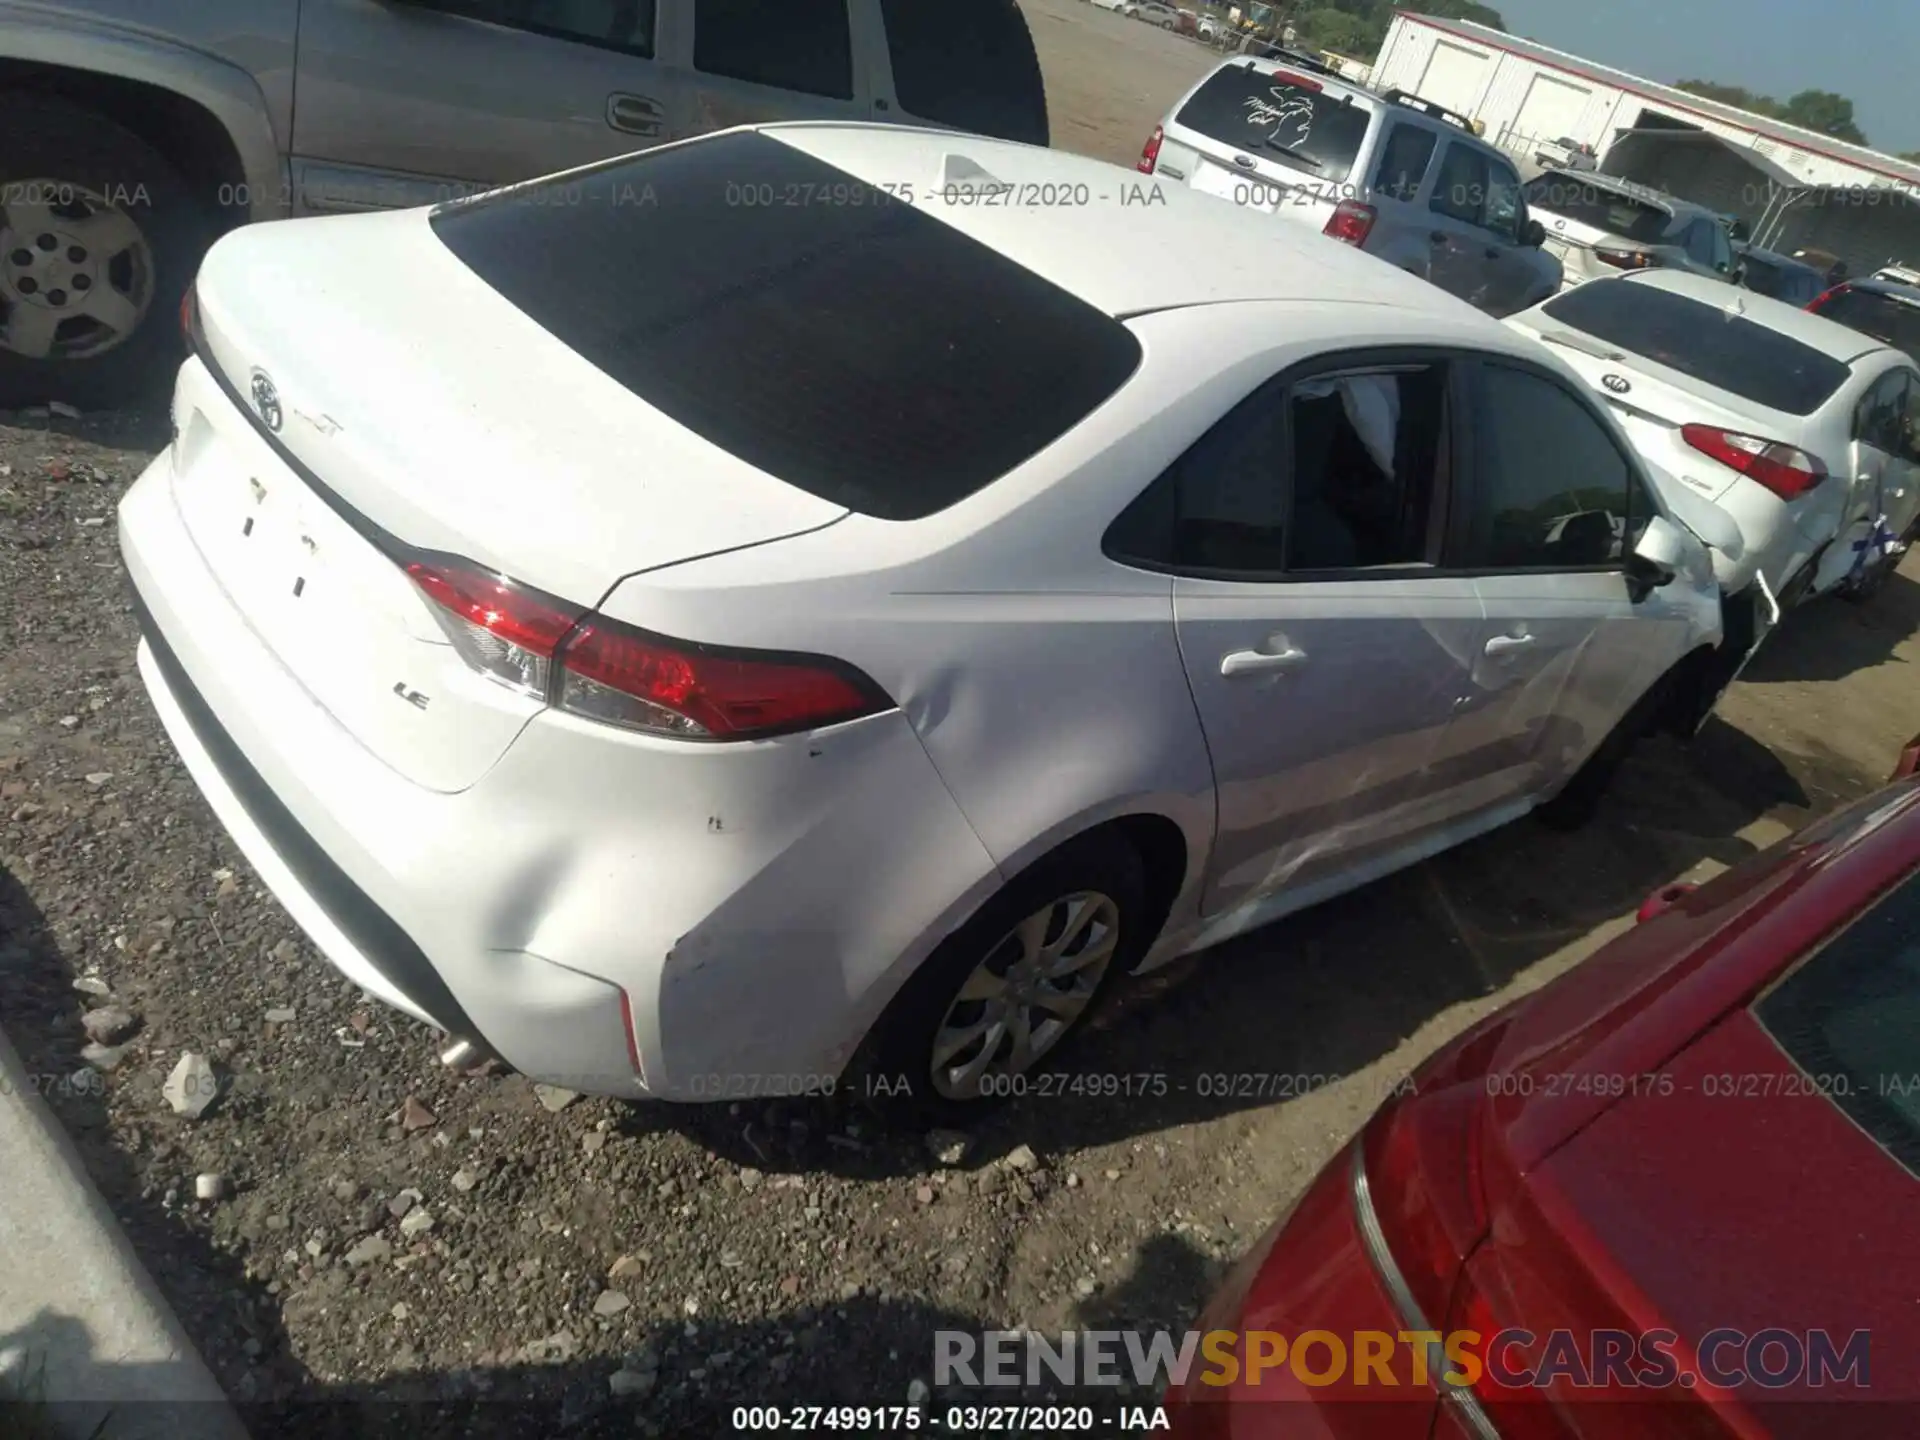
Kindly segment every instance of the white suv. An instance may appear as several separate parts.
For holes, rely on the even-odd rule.
[[[1559,291],[1563,274],[1559,260],[1542,249],[1544,230],[1529,217],[1519,176],[1510,160],[1475,134],[1468,119],[1402,91],[1375,92],[1345,80],[1319,61],[1289,53],[1270,60],[1241,56],[1225,61],[1178,101],[1146,143],[1139,170],[1308,225],[1427,280],[1499,317],[1527,308]]]

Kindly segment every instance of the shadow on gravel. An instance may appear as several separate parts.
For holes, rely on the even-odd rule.
[[[1737,833],[1772,810],[1795,827],[1812,814],[1808,790],[1770,750],[1716,717],[1688,746],[1664,739],[1644,743],[1618,776],[1598,819],[1582,832],[1562,835],[1526,819],[1433,860],[1188,959],[1135,983],[1050,1074],[1030,1079],[1023,1094],[981,1127],[965,1168],[984,1167],[1024,1142],[1044,1154],[1130,1140],[1223,1115],[1289,1103],[1337,1084],[1379,1060],[1444,1010],[1490,996],[1537,963],[1631,913],[1649,893],[1707,861],[1730,867],[1754,851]],[[822,1172],[876,1180],[927,1171],[933,1162],[920,1136],[886,1133],[852,1096],[828,1105],[745,1103],[732,1107],[631,1106],[623,1122],[638,1130],[674,1128],[733,1162],[774,1171]],[[1858,777],[1839,773],[1817,777],[1832,794],[1859,790]],[[1383,1074],[1375,1088],[1382,1099],[1399,1076]]]
[[[200,1347],[266,1355],[285,1350],[276,1300],[229,1255],[216,1248],[181,1209],[168,1207],[143,1175],[143,1160],[156,1141],[142,1129],[116,1135],[109,1129],[100,1080],[80,1058],[87,1041],[79,1020],[84,1009],[104,1002],[74,990],[77,971],[55,942],[48,922],[15,874],[0,868],[0,1024],[18,1051],[30,1085],[42,1095],[72,1140],[91,1178],[108,1202],[134,1248]],[[57,1257],[4,1256],[0,1264],[57,1263]],[[19,1342],[32,1354],[34,1337],[0,1337],[0,1352]],[[113,1440],[111,1427],[101,1440]]]
[[[1823,599],[1788,617],[1744,672],[1743,681],[1754,684],[1835,680],[1893,659],[1897,648],[1920,629],[1920,581],[1896,572],[1872,601],[1858,605],[1837,599]]]
[[[1092,1405],[1102,1416],[1123,1405],[1156,1405],[1165,1382],[1067,1386],[1044,1371],[1035,1385],[992,1386],[981,1369],[942,1371],[937,1365],[941,1332],[951,1334],[946,1353],[979,1359],[991,1319],[913,1299],[858,1296],[832,1306],[802,1308],[759,1323],[704,1322],[652,1328],[618,1358],[575,1360],[579,1336],[559,1331],[498,1364],[412,1371],[375,1385],[328,1385],[282,1365],[280,1394],[234,1407],[253,1440],[359,1440],[363,1437],[434,1440],[660,1436],[688,1440],[770,1431],[852,1437],[908,1434],[963,1435],[1009,1433],[1004,1426],[956,1424],[968,1406],[1020,1404]],[[1220,1270],[1179,1237],[1148,1240],[1128,1275],[1080,1305],[1067,1321],[1074,1329],[1184,1331],[1208,1296]],[[184,1440],[212,1431],[219,1417],[181,1407],[131,1401],[114,1407],[97,1440],[177,1434]],[[64,1404],[34,1408],[31,1419],[58,1423],[44,1435],[90,1436],[102,1420],[99,1406]],[[27,1428],[28,1408],[0,1403],[0,1433],[12,1440],[42,1440],[42,1431]],[[29,1347],[61,1336],[0,1334],[0,1354],[16,1343]],[[128,1396],[142,1393],[136,1367],[116,1386]],[[828,1409],[838,1415],[793,1424],[801,1413]],[[918,1405],[921,1422],[908,1426],[902,1413]],[[789,1417],[781,1427],[771,1424],[775,1408]]]

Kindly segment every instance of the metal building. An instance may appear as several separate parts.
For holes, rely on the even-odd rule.
[[[1533,160],[1540,144],[1566,137],[1594,146],[1603,172],[1624,176],[1746,220],[1756,244],[1773,250],[1821,249],[1842,257],[1855,273],[1867,273],[1891,262],[1920,263],[1920,166],[1660,84],[1470,22],[1403,13],[1396,14],[1371,75],[1374,87],[1406,89],[1484,123],[1487,136],[1525,162]]]

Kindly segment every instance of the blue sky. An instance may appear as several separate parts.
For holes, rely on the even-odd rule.
[[[1876,148],[1889,151],[1920,150],[1920,3],[1910,0],[1650,0],[1486,0],[1505,17],[1510,30],[1549,45],[1662,82],[1703,77],[1782,98],[1808,88],[1836,91],[1855,100],[1856,118]]]

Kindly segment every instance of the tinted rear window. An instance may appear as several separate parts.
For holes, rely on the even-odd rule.
[[[1261,66],[1223,68],[1209,77],[1180,110],[1175,123],[1228,145],[1299,169],[1317,178],[1339,181],[1348,178],[1374,115],[1370,106],[1346,103],[1323,92],[1311,77],[1290,77],[1290,72]]]
[[[1050,140],[1043,78],[1026,21],[1015,0],[881,0],[897,102],[908,114],[970,131],[1043,146]]]
[[[1684,373],[1700,382],[1766,407],[1794,415],[1807,415],[1818,409],[1849,378],[1849,366],[1782,334],[1724,310],[1650,285],[1601,278],[1586,283],[1545,304],[1544,313],[1558,323]],[[1730,300],[1739,293],[1729,288]]]
[[[920,519],[972,494],[1058,438],[1119,388],[1138,364],[1139,345],[1124,325],[947,225],[765,135],[742,133],[626,158],[573,176],[441,208],[431,222],[442,241],[486,282],[567,345],[637,395],[719,448],[821,498],[882,519]]]
[[[1895,889],[1757,1004],[1757,1018],[1794,1062],[1818,1083],[1822,1092],[1909,1170],[1920,1176],[1920,876]]]
[[[1852,328],[1920,359],[1920,294],[1911,302],[1866,290],[1846,289],[1836,295],[1818,310],[1821,316]]]
[[[1760,294],[1803,308],[1821,292],[1823,282],[1818,274],[1796,263],[1763,260],[1749,254],[1744,260],[1746,275],[1746,287]]]
[[[1549,171],[1529,182],[1524,189],[1529,209],[1569,220],[1614,235],[1646,244],[1660,242],[1674,218],[1659,206]]]

